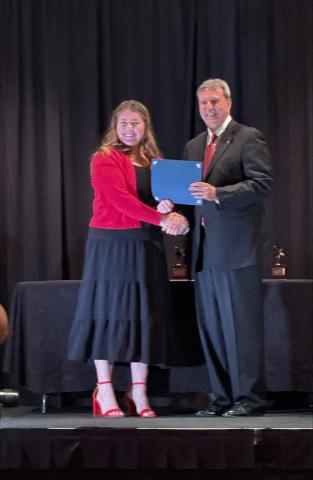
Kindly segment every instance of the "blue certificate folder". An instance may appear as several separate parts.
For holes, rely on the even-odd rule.
[[[176,204],[195,205],[202,205],[203,201],[200,199],[195,199],[191,194],[189,190],[190,183],[201,181],[202,171],[202,163],[197,161],[187,160],[159,159],[152,158],[151,178],[152,194],[157,201],[168,199]]]

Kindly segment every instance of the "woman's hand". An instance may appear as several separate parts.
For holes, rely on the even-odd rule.
[[[157,209],[160,213],[164,214],[169,213],[173,210],[174,206],[174,204],[170,201],[172,200],[165,199],[167,200],[163,200],[157,205]]]
[[[164,232],[170,235],[180,235],[188,233],[189,229],[189,224],[187,219],[182,215],[173,211],[172,213],[168,214],[162,216],[162,219],[160,225]]]

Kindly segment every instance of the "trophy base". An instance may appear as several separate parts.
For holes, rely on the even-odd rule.
[[[272,278],[273,278],[279,279],[286,278],[286,267],[283,265],[277,264],[279,265],[273,265],[271,268],[271,274]]]
[[[170,279],[173,280],[188,280],[188,275],[187,266],[185,265],[178,264],[176,265],[172,265],[170,268]]]

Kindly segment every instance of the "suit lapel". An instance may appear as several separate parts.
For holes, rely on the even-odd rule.
[[[195,154],[194,157],[202,160],[204,159],[205,149],[207,141],[207,132],[203,132],[199,137],[198,141],[197,142]]]
[[[210,174],[216,164],[221,157],[227,150],[231,144],[235,136],[240,129],[240,124],[232,120],[226,129],[221,136],[217,144],[215,152],[211,163],[208,169],[205,179],[206,180]]]

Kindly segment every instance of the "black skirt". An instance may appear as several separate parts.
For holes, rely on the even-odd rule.
[[[158,227],[150,226],[150,228],[115,230],[90,228],[86,246],[84,272],[80,288],[75,318],[71,328],[69,342],[69,360],[88,361],[94,359],[103,359],[113,362],[141,362],[153,365],[167,365],[176,364],[173,358],[174,336],[172,330],[172,313],[165,257],[162,244],[162,234]]]

